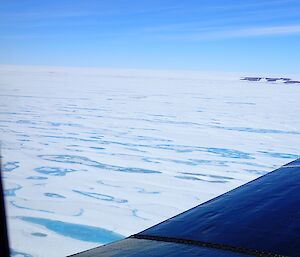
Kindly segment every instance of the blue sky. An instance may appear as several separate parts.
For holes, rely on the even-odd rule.
[[[158,0],[18,0],[2,0],[0,6],[0,63],[5,64],[31,65],[84,66],[128,68],[178,69],[225,71],[260,72],[285,73],[300,73],[300,0]]]

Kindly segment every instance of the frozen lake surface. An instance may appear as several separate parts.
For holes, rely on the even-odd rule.
[[[300,86],[240,81],[240,76],[248,74],[223,74],[174,71],[157,71],[32,67],[18,67],[0,66],[0,122],[6,202],[8,211],[12,256],[35,257],[65,256],[128,236],[258,177],[298,157],[300,141]]]

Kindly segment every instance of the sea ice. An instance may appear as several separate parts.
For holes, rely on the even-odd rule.
[[[37,257],[65,256],[128,236],[258,177],[298,157],[300,141],[300,86],[296,84],[275,84],[243,81],[239,79],[247,74],[203,73],[199,72],[135,70],[0,66],[0,120],[3,172],[12,256]]]

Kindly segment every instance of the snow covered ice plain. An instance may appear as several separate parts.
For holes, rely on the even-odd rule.
[[[300,141],[300,86],[240,81],[240,76],[250,74],[223,74],[171,71],[126,70],[0,66],[0,122],[5,189],[12,256],[34,257],[41,256],[65,256],[128,236],[258,177],[298,157]]]

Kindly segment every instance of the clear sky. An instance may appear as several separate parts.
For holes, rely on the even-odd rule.
[[[0,64],[78,66],[112,67],[121,68],[186,69],[200,70],[289,73],[300,73],[300,0],[1,0],[0,7]]]

